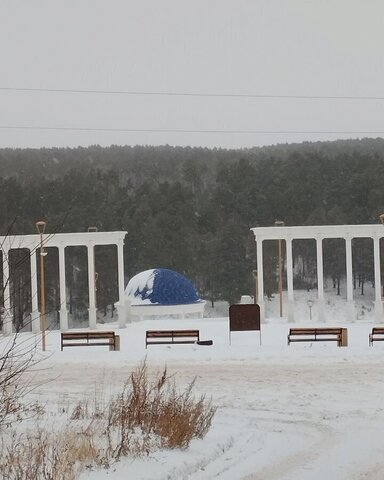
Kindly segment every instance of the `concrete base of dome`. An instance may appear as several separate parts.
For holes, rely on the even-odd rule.
[[[125,310],[127,315],[127,321],[137,320],[143,320],[148,318],[159,317],[157,318],[165,317],[178,318],[182,319],[195,317],[202,318],[204,313],[205,301],[192,304],[176,305],[131,305],[129,301],[127,301]]]

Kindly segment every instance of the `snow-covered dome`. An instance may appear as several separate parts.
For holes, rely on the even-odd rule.
[[[126,288],[125,293],[126,297],[129,297],[132,306],[139,305],[183,305],[199,303],[201,300],[195,288],[187,278],[177,272],[167,269],[158,268],[144,271],[131,278]]]

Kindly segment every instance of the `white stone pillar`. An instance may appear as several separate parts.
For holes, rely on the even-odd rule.
[[[292,239],[287,237],[286,242],[286,247],[287,269],[287,278],[288,300],[288,310],[287,308],[288,316],[288,322],[294,322],[294,301],[293,278],[293,268],[292,245]]]
[[[60,330],[64,331],[68,330],[68,313],[67,309],[66,286],[66,282],[65,259],[65,247],[62,243],[59,246],[59,276],[60,298],[60,309],[59,313],[60,317]]]
[[[10,281],[9,260],[9,251],[5,252],[3,249],[3,283],[4,305],[4,311],[2,316],[3,326],[3,334],[8,335],[12,334],[13,328],[13,317],[11,313],[10,285]]]
[[[258,293],[258,304],[260,308],[260,319],[262,323],[267,323],[265,315],[264,289],[263,272],[263,241],[260,237],[256,240],[257,252],[257,271]]]
[[[318,299],[318,321],[323,322],[325,321],[324,306],[324,288],[323,265],[323,239],[320,237],[315,237],[316,245],[317,267],[317,277]]]
[[[40,313],[38,309],[38,299],[37,276],[36,250],[36,249],[32,249],[34,250],[30,250],[30,259],[31,281],[31,298],[32,302],[31,321],[31,326],[32,332],[36,334],[40,332],[41,328],[40,327]]]
[[[89,297],[89,328],[95,329],[97,321],[96,315],[95,292],[95,275],[94,252],[94,244],[89,244],[91,245],[87,245],[88,263],[88,275]]]
[[[352,260],[352,240],[350,236],[345,236],[346,254],[346,274],[347,296],[346,321],[354,321],[356,316],[355,308],[354,304],[353,295],[353,283]]]
[[[126,313],[125,309],[124,280],[124,257],[123,250],[124,242],[122,241],[117,244],[118,269],[118,289],[119,299],[116,306],[119,320],[119,328],[126,328]]]
[[[375,299],[374,303],[375,309],[375,323],[383,323],[383,307],[381,291],[382,290],[381,279],[381,269],[380,246],[380,237],[373,237],[374,247],[374,271],[375,293]]]

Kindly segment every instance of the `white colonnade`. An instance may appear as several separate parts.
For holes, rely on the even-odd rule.
[[[381,293],[382,289],[381,282],[380,238],[384,237],[384,228],[382,224],[374,224],[370,225],[343,225],[321,226],[280,226],[251,228],[255,236],[257,252],[257,277],[259,297],[258,302],[260,306],[261,318],[265,322],[264,280],[263,275],[263,241],[270,240],[286,240],[287,292],[287,316],[289,322],[294,322],[295,316],[293,282],[292,240],[314,239],[316,243],[317,277],[318,297],[317,301],[318,307],[318,321],[324,321],[324,286],[323,263],[323,239],[340,238],[345,240],[346,250],[346,269],[347,301],[346,316],[351,319],[354,314],[352,257],[352,238],[373,238],[375,299],[375,322],[383,322],[383,306]]]
[[[89,312],[89,328],[96,328],[96,312],[94,247],[102,245],[117,245],[118,273],[118,298],[117,309],[120,327],[124,327],[126,323],[124,293],[124,260],[123,253],[124,239],[127,233],[123,231],[117,232],[91,232],[51,234],[47,233],[43,235],[43,249],[53,247],[58,248],[59,257],[60,327],[62,331],[68,330],[68,320],[65,267],[66,263],[65,247],[83,246],[87,248],[88,268]],[[13,236],[0,237],[0,242],[3,260],[3,285],[4,307],[2,318],[4,335],[11,334],[13,329],[12,323],[10,285],[9,256],[10,251],[14,249],[28,249],[30,253],[30,265],[31,277],[30,282],[32,305],[31,317],[32,321],[31,330],[35,333],[40,332],[40,314],[38,307],[37,262],[36,251],[40,246],[40,235],[17,235]]]

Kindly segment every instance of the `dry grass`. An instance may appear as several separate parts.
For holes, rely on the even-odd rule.
[[[88,467],[109,466],[105,462],[105,458],[101,456],[97,444],[97,437],[95,433],[79,432],[68,427],[59,432],[49,432],[48,430],[38,429],[33,433],[17,434],[13,432],[12,436],[2,440],[5,447],[0,458],[0,470],[1,478],[5,480],[54,480],[58,479],[69,480],[75,480],[81,471]]]
[[[137,432],[138,428],[142,433],[142,453],[150,453],[150,439],[155,439],[160,448],[186,448],[193,438],[203,438],[209,429],[216,409],[203,396],[196,400],[192,393],[195,380],[181,393],[177,389],[174,380],[169,378],[165,369],[151,383],[148,378],[147,366],[144,362],[132,373],[130,381],[126,383],[121,394],[109,404],[109,428],[118,427],[120,434],[120,439],[115,456],[119,456],[128,454],[132,443],[132,432]]]
[[[142,362],[133,372],[119,394],[104,402],[99,394],[90,400],[85,398],[76,404],[70,412],[64,409],[62,415],[66,415],[63,426],[59,429],[31,427],[22,432],[10,429],[2,434],[0,456],[0,477],[5,480],[75,480],[84,469],[91,468],[106,467],[123,456],[139,456],[146,455],[157,449],[170,448],[187,448],[193,438],[204,438],[210,427],[216,409],[202,396],[196,399],[193,394],[194,380],[181,392],[177,389],[174,378],[169,378],[166,368],[150,381],[146,363]]]

